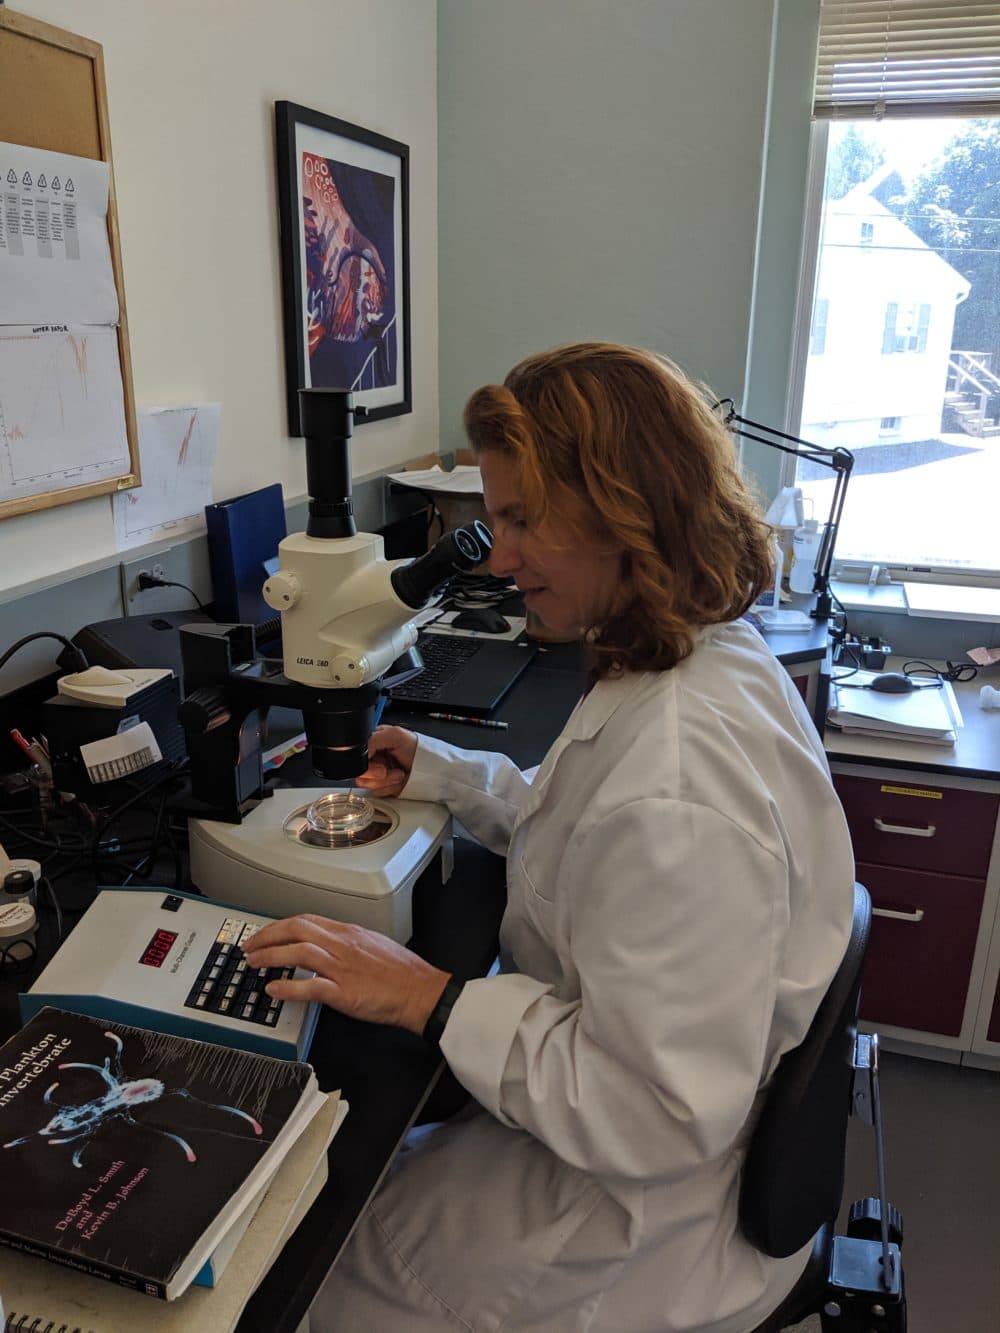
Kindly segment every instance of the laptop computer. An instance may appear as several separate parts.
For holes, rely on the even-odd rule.
[[[453,635],[425,631],[420,633],[417,646],[424,661],[424,672],[391,690],[392,703],[411,709],[484,715],[492,711],[527,667],[537,652],[537,645],[528,642]]]

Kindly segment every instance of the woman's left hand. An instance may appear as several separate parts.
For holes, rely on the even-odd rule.
[[[310,914],[304,914],[266,925],[246,943],[247,964],[254,968],[299,968],[316,973],[313,979],[268,982],[266,992],[278,1000],[319,1001],[345,1014],[366,1021],[398,1026],[420,1035],[450,976],[384,935],[368,929]]]

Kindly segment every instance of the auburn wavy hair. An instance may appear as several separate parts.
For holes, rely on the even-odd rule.
[[[591,627],[597,675],[671,668],[691,652],[697,627],[726,622],[743,614],[773,577],[771,530],[738,473],[731,435],[700,389],[667,359],[649,351],[613,344],[591,342],[558,347],[520,362],[501,385],[484,386],[472,394],[464,410],[464,425],[474,451],[499,450],[516,462],[527,521],[533,526],[555,519],[578,541],[604,541],[624,552],[625,594],[622,607],[603,625]]]

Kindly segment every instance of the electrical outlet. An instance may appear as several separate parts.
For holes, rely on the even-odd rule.
[[[181,589],[169,587],[140,588],[138,580],[141,573],[160,579],[176,579],[187,583],[190,579],[186,564],[182,570],[175,556],[179,548],[173,547],[159,553],[153,558],[147,556],[129,561],[122,561],[120,565],[120,590],[125,615],[146,615],[190,605],[190,596]]]
[[[134,557],[123,559],[119,565],[120,593],[123,612],[126,616],[163,614],[197,609],[198,597],[204,603],[211,603],[211,580],[206,541],[194,539],[178,541],[175,545],[137,551]],[[139,586],[140,575],[158,580],[162,579],[176,586],[152,586],[143,588]]]

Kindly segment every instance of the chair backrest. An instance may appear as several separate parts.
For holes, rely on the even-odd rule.
[[[871,924],[871,902],[866,888],[855,883],[853,921],[847,950],[802,1044],[781,1059],[751,1139],[741,1181],[739,1215],[741,1231],[754,1247],[773,1257],[786,1257],[803,1247],[825,1223],[832,1223],[838,1214],[843,1192],[847,1125],[851,1109],[854,1049],[862,967]]]

